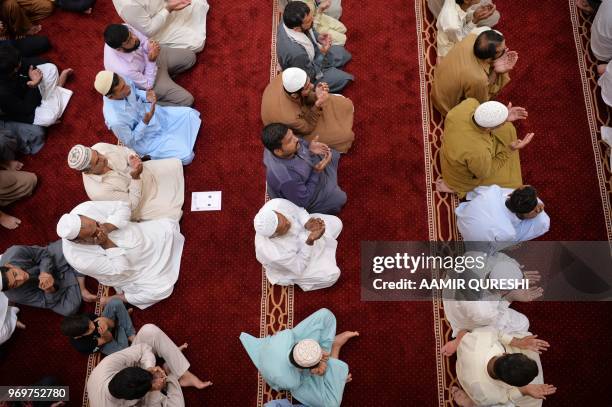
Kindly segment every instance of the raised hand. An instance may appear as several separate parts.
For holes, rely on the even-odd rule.
[[[332,155],[331,150],[330,152],[326,153],[323,159],[314,166],[313,168],[315,172],[322,172],[329,163],[331,161]]]
[[[509,301],[528,302],[533,301],[542,296],[544,291],[542,287],[534,287],[536,286],[528,288],[530,289],[514,290],[504,297]]]
[[[315,88],[316,101],[315,104],[318,108],[322,107],[327,100],[329,96],[329,88],[328,84],[324,82],[319,82]]]
[[[148,57],[149,61],[154,62],[158,57],[161,49],[160,46],[158,42],[153,40],[149,40],[148,45],[149,43],[149,50]]]
[[[507,51],[504,55],[494,61],[493,66],[495,73],[502,74],[508,72],[512,70],[518,60],[518,53],[515,51]]]
[[[523,120],[527,119],[528,115],[528,113],[526,109],[522,107],[513,107],[511,101],[507,106],[509,112],[508,116],[506,120],[508,122],[513,122],[517,120]]]
[[[42,80],[43,76],[42,71],[41,72],[38,68],[34,68],[31,64],[28,71],[28,75],[30,79],[31,80],[27,82],[27,86],[31,87],[32,88],[36,87]]]
[[[540,354],[544,351],[548,350],[550,344],[543,340],[537,339],[537,335],[531,335],[521,338],[514,338],[511,343],[512,346],[518,347],[522,349],[529,350],[536,352]]]
[[[547,384],[529,384],[520,388],[522,394],[530,396],[536,399],[546,399],[546,396],[556,393],[557,388],[555,386]]]
[[[321,155],[328,154],[326,153],[330,152],[330,148],[325,144],[318,141],[319,140],[319,136],[317,135],[310,143],[309,147],[309,151],[314,154]]]
[[[323,0],[319,5],[318,10],[322,12],[325,12],[331,5],[331,0]]]
[[[153,116],[154,115],[156,106],[157,98],[153,90],[149,89],[146,93],[146,97],[147,101],[151,103],[151,107],[150,111],[146,113],[143,117],[143,122],[148,125]]]
[[[489,5],[484,5],[477,8],[474,13],[472,19],[473,23],[476,24],[479,22],[492,16],[496,9],[496,6],[493,4],[487,4]]]
[[[441,348],[441,353],[445,356],[449,357],[453,355],[456,351],[458,347],[458,341],[456,340],[452,340],[448,342]]]
[[[53,287],[54,283],[54,279],[52,275],[46,272],[41,272],[39,275],[39,288],[44,291],[46,291]]]
[[[128,158],[129,165],[132,169],[130,173],[131,177],[134,179],[139,179],[139,177],[143,170],[143,164],[140,158],[136,155],[131,154]]]
[[[523,140],[519,139],[514,141],[510,144],[510,148],[513,150],[519,150],[523,148],[529,144],[533,138],[534,137],[534,133],[528,133]]]
[[[168,0],[166,3],[166,9],[170,12],[175,11],[179,11],[183,9],[191,4],[191,0]]]

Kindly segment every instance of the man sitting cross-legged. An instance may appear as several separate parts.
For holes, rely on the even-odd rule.
[[[134,340],[135,330],[128,311],[122,301],[117,298],[113,298],[105,306],[101,316],[93,314],[78,314],[64,318],[60,326],[62,334],[69,337],[72,345],[80,352],[86,354],[94,353],[100,350],[105,356],[124,349]]]
[[[152,324],[146,324],[138,331],[132,345],[128,348],[105,357],[92,372],[87,382],[87,390],[91,407],[113,407],[121,405],[158,406],[184,406],[185,402],[181,387],[194,387],[200,390],[213,384],[209,381],[204,382],[188,370],[190,366],[182,351],[187,347],[186,343],[179,347],[159,328]],[[156,355],[165,361],[164,367],[156,366]]]
[[[265,381],[275,390],[286,390],[291,392],[294,398],[311,407],[337,407],[341,405],[345,384],[352,380],[348,365],[339,359],[340,351],[349,339],[358,336],[358,332],[346,331],[336,336],[336,318],[328,309],[320,309],[293,328],[284,330],[265,338],[256,338],[243,332],[240,336],[242,344]]]
[[[57,225],[57,233],[63,239],[65,259],[79,272],[94,278],[103,284],[114,288],[117,292],[116,297],[141,309],[146,308],[170,296],[179,274],[182,251],[185,239],[180,232],[178,222],[170,219],[161,219],[142,222],[130,222],[131,213],[128,202],[88,201],[77,206],[68,214],[63,215]],[[101,302],[106,303],[110,298],[104,297]]]
[[[132,212],[132,220],[137,221],[167,218],[179,221],[181,217],[184,198],[184,186],[183,167],[181,161],[175,158],[152,160],[142,162],[141,158],[132,150],[126,147],[104,143],[98,143],[90,148],[82,145],[75,145],[68,154],[68,165],[75,170],[81,171],[86,192],[90,199],[96,201],[109,201],[118,200],[128,202]]]
[[[335,216],[320,214],[314,214],[310,215],[307,211],[284,199],[272,199],[265,204],[254,218],[256,258],[264,266],[268,280],[273,284],[284,285],[298,284],[304,291],[320,289],[328,287],[334,284],[340,276],[340,270],[337,266],[335,257],[337,245],[337,239],[342,229],[342,222]]]

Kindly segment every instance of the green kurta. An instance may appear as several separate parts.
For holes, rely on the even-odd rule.
[[[496,80],[493,84],[489,84],[489,74],[492,68],[488,63],[477,58],[474,54],[473,47],[478,34],[470,34],[455,45],[435,68],[431,93],[432,103],[436,109],[445,115],[463,100],[469,98],[475,98],[481,103],[489,100],[496,95],[511,80],[508,73],[498,75]]]
[[[466,193],[479,186],[484,186],[496,184],[502,187],[516,188],[522,185],[522,180],[519,153],[510,149],[510,144],[517,139],[516,131],[512,123],[506,123],[492,131],[480,128],[473,122],[473,115],[480,102],[474,98],[470,98],[463,101],[449,112],[445,120],[445,128],[440,158],[442,170],[442,176],[447,185],[457,192],[460,198],[464,197]]]

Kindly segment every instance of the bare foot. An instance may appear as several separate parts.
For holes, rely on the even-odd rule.
[[[212,382],[209,381],[205,382],[201,381],[199,378],[189,371],[186,371],[179,379],[179,384],[183,387],[195,387],[198,389],[203,389],[212,385]]]
[[[26,329],[26,325],[20,321],[18,319],[16,323],[16,328],[21,329]]]
[[[185,349],[188,347],[188,343],[185,343],[183,344],[177,348],[181,351],[185,351],[183,350]]]
[[[454,401],[461,407],[477,407],[474,403],[469,397],[463,390],[456,386],[453,386],[450,391],[453,402]]]
[[[436,191],[438,192],[449,193],[453,193],[456,191],[454,191],[447,185],[443,179],[438,179],[436,182]]]
[[[111,296],[102,296],[100,299],[100,304],[102,308],[104,308],[110,300],[113,297]]]
[[[359,336],[359,333],[356,331],[346,331],[336,336],[333,344],[339,346],[343,346],[350,339],[354,337]]]
[[[93,9],[91,8],[86,9],[88,10],[83,11],[83,13],[88,15],[92,13]]]
[[[0,211],[0,225],[1,225],[5,228],[11,230],[16,229],[21,224],[21,220],[17,218]]]
[[[42,25],[34,25],[24,34],[32,36],[38,34],[42,29]]]
[[[579,9],[583,10],[586,14],[591,14],[593,11],[593,9],[589,4],[587,0],[576,0],[576,5]]]
[[[74,72],[75,71],[71,68],[69,68],[64,70],[63,70],[60,75],[58,81],[58,85],[62,88],[65,84],[69,76],[71,76]]]
[[[97,298],[97,296],[91,293],[89,290],[85,289],[81,289],[81,293],[83,301],[88,302],[95,302]]]
[[[352,375],[350,372],[347,376],[346,381],[346,383],[348,383],[352,381]]]
[[[597,69],[598,75],[602,76],[605,72],[607,67],[607,64],[599,64],[597,67]]]

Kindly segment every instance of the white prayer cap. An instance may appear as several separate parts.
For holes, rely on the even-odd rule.
[[[318,342],[312,339],[305,339],[298,342],[295,346],[293,350],[293,358],[297,365],[301,366],[305,368],[309,368],[315,366],[319,363],[322,358],[322,350]]]
[[[524,278],[523,274],[519,264],[515,261],[511,259],[501,260],[496,262],[489,276],[489,280],[510,280],[514,279],[519,280]]]
[[[487,101],[489,102],[482,103],[476,110],[474,114],[474,121],[480,126],[486,128],[492,128],[503,124],[507,119],[509,112],[507,107],[501,103],[496,101]]]
[[[291,67],[283,71],[282,74],[283,87],[287,92],[292,93],[296,92],[300,90],[305,86],[307,79],[307,74],[304,70],[295,67]]]
[[[71,213],[62,215],[57,225],[56,229],[58,236],[64,239],[72,240],[76,238],[80,232],[81,226],[81,220],[79,216]]]
[[[111,88],[113,80],[114,72],[105,70],[106,71],[101,71],[97,74],[95,79],[94,86],[97,91],[104,96],[108,94]]]
[[[92,153],[92,149],[77,143],[70,151],[68,155],[68,164],[70,168],[80,171],[87,169],[91,163]]]
[[[262,208],[257,214],[254,219],[254,226],[256,233],[265,237],[271,237],[276,231],[278,224],[278,217],[275,211],[271,209],[267,208]]]

